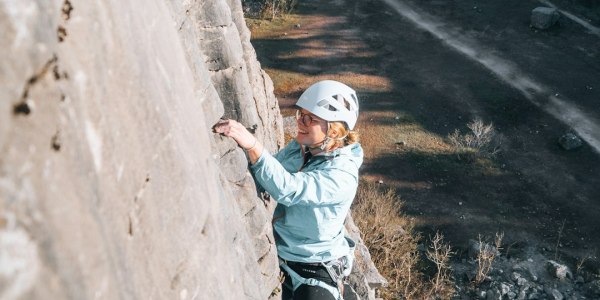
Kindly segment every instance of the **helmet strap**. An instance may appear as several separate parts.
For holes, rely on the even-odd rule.
[[[326,135],[325,139],[320,142],[316,144],[318,146],[308,146],[309,150],[309,151],[316,150],[324,151],[325,149],[333,139],[330,136],[329,138],[330,124],[331,123],[327,122],[327,128]]]

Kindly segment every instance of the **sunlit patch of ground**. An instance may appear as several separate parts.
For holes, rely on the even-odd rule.
[[[274,91],[278,98],[280,107],[283,115],[292,115],[295,109],[293,106],[302,92],[312,84],[318,81],[327,79],[332,80],[336,80],[347,84],[358,90],[376,92],[383,92],[391,90],[392,86],[388,79],[380,76],[370,75],[351,72],[344,72],[329,74],[312,75],[284,70],[275,69],[264,67],[263,69],[267,72],[273,81],[274,85]]]
[[[401,113],[393,111],[366,111],[361,116],[358,123],[357,130],[368,134],[361,135],[361,143],[365,151],[365,155],[371,159],[377,158],[381,154],[411,152],[417,152],[433,154],[452,154],[456,153],[456,148],[448,144],[444,138],[427,130],[414,120],[407,116]]]
[[[309,59],[314,58],[322,59],[331,58],[342,56],[346,58],[364,58],[376,56],[376,52],[367,50],[365,45],[362,41],[355,39],[342,39],[347,32],[340,32],[340,40],[334,37],[332,41],[322,39],[308,40],[305,42],[300,44],[301,47],[296,51],[285,54],[278,57],[280,59],[305,58]]]
[[[268,39],[279,38],[283,36],[288,32],[292,32],[294,25],[299,23],[300,16],[291,14],[276,18],[273,20],[267,20],[248,18],[245,19],[247,27],[251,30],[251,35],[252,39]]]

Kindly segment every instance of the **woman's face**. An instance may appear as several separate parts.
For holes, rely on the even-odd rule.
[[[327,130],[327,122],[304,109],[301,109],[297,114],[297,118],[298,132],[296,140],[299,144],[311,146],[321,142],[325,139]]]

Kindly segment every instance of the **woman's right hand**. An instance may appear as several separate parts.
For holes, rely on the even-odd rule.
[[[225,120],[220,120],[213,128],[216,133],[219,133],[232,138],[236,141],[239,146],[245,150],[251,149],[256,145],[257,141],[256,137],[249,132],[242,124],[234,120],[229,119]]]
[[[222,134],[229,137],[233,138],[240,147],[247,151],[249,159],[251,164],[254,164],[260,157],[262,153],[263,147],[261,143],[257,140],[255,136],[251,133],[240,123],[234,120],[227,119],[229,120],[221,120],[216,124],[213,127],[214,132]]]

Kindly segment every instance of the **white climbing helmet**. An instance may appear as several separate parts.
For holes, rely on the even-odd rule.
[[[315,83],[305,90],[298,100],[296,105],[309,111],[315,115],[327,121],[344,121],[351,131],[354,127],[358,117],[359,107],[356,92],[348,86],[339,82],[331,80],[324,80]]]

